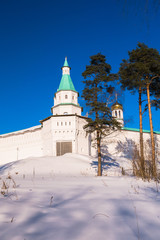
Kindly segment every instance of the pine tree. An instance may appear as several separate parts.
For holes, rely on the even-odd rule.
[[[84,127],[87,131],[96,135],[96,142],[98,154],[98,171],[97,175],[100,176],[102,175],[101,158],[101,141],[104,136],[106,136],[109,131],[114,128],[120,128],[120,123],[115,120],[112,116],[111,109],[107,106],[106,101],[106,96],[111,93],[112,95],[114,88],[108,83],[116,79],[117,75],[111,73],[110,75],[111,67],[106,61],[105,56],[100,53],[97,54],[90,57],[90,65],[87,65],[85,70],[82,74],[85,80],[83,82],[85,85],[82,96],[85,100],[86,104],[89,108],[89,116],[92,117],[88,119],[88,123]]]
[[[152,117],[151,111],[150,92],[150,86],[151,88],[151,94],[155,96],[159,96],[159,90],[157,90],[157,87],[160,83],[160,54],[156,49],[150,48],[143,43],[139,43],[136,49],[128,52],[129,56],[129,60],[123,60],[123,61],[120,67],[119,73],[120,77],[120,81],[122,84],[123,88],[127,88],[128,90],[137,91],[138,89],[139,95],[139,104],[140,126],[140,146],[141,166],[144,174],[145,167],[144,165],[143,142],[142,119],[142,93],[147,95],[149,115],[152,150],[152,175],[154,178],[156,174],[155,151],[155,144],[153,132]],[[153,103],[158,104],[157,100]]]

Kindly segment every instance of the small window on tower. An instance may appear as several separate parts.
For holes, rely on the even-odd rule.
[[[115,115],[117,118],[117,111],[115,111]]]
[[[72,96],[72,100],[74,100],[74,96]]]
[[[119,117],[121,117],[121,112],[119,110]]]
[[[65,99],[68,99],[68,95],[65,95]]]
[[[59,100],[61,100],[61,96],[59,96]]]

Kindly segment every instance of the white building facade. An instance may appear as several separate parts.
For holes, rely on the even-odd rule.
[[[62,70],[62,76],[59,87],[54,97],[54,105],[51,109],[52,115],[47,118],[40,121],[41,125],[19,131],[6,134],[0,135],[0,165],[6,163],[30,157],[53,156],[57,156],[62,155],[68,152],[96,156],[96,150],[89,134],[87,134],[83,127],[86,123],[87,118],[81,115],[82,109],[78,103],[78,92],[76,91],[70,76],[70,68],[66,58]],[[108,154],[113,155],[121,152],[125,153],[125,149],[138,143],[139,135],[139,130],[134,129],[122,128],[122,130],[114,133],[105,138],[103,142],[104,154]],[[117,102],[112,107],[112,115],[124,125],[123,118],[123,106]],[[157,147],[158,148],[160,140],[160,133],[156,131],[155,135]],[[144,131],[144,141],[150,139],[149,131]]]

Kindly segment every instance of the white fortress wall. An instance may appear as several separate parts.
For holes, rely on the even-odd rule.
[[[33,156],[34,157],[38,157],[43,155],[42,148],[41,128],[41,126],[36,126],[23,130],[6,134],[0,135],[0,164],[2,164]]]
[[[133,154],[135,148],[135,144],[139,149],[139,132],[137,131],[122,130],[120,131],[116,131],[105,137],[102,141],[102,146],[101,151],[102,149],[102,155],[115,156],[119,155],[123,156],[127,158],[131,158]],[[147,154],[150,150],[150,145],[151,147],[150,140],[150,134],[149,132],[145,132],[143,133],[144,143],[144,153]],[[160,159],[160,152],[158,152],[160,148],[160,135],[158,134],[154,134],[155,140],[155,144],[159,159]],[[97,151],[94,139],[92,142],[92,149],[91,147],[92,156],[97,156]]]
[[[91,142],[90,134],[87,134],[83,127],[86,123],[86,118],[76,115],[59,115],[53,116],[53,115],[41,121],[41,125],[19,131],[6,134],[0,135],[0,165],[13,161],[30,157],[49,156],[57,156],[56,147],[57,142],[72,142],[72,152],[75,153],[89,155],[93,156],[97,156],[96,144],[94,140]],[[116,131],[105,137],[102,142],[102,155],[111,156],[109,157],[120,155],[130,159],[133,154],[135,145],[139,146],[139,131],[120,130],[122,131]],[[150,133],[144,131],[143,135],[144,139],[144,149],[145,153],[149,151],[150,147]],[[160,161],[160,134],[154,134],[155,138],[156,151],[158,152]],[[93,134],[92,137],[93,140]]]
[[[43,156],[52,156],[53,154],[53,148],[52,144],[53,146],[52,139],[53,133],[52,124],[52,120],[49,116],[49,118],[42,120],[42,127],[41,134],[42,140]]]
[[[81,117],[78,117],[77,115],[76,120],[76,147],[77,151],[76,152],[80,154],[91,155],[91,143],[90,134],[89,134],[85,131],[83,127],[87,123],[85,118]]]

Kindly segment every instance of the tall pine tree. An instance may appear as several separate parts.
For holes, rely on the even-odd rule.
[[[115,120],[112,116],[111,109],[107,106],[106,101],[106,96],[113,93],[114,88],[108,83],[116,79],[116,75],[110,73],[111,67],[106,61],[105,56],[99,53],[90,57],[90,65],[86,65],[86,70],[82,74],[85,80],[83,82],[85,85],[82,96],[85,100],[86,104],[89,108],[89,116],[92,118],[89,118],[87,123],[84,128],[86,128],[88,132],[96,134],[96,141],[98,156],[98,171],[97,175],[100,176],[102,175],[101,158],[101,141],[104,136],[106,136],[109,131],[114,128],[120,128],[120,123]]]
[[[140,126],[140,147],[141,165],[144,176],[145,172],[144,160],[143,147],[143,142],[142,119],[142,93],[147,95],[150,126],[151,139],[152,151],[152,176],[155,177],[156,175],[155,151],[155,144],[153,132],[152,115],[151,111],[150,90],[151,87],[151,94],[155,96],[159,96],[159,92],[156,87],[160,84],[160,54],[156,49],[150,48],[143,43],[139,43],[136,49],[128,52],[129,56],[129,60],[123,60],[122,64],[121,64],[119,72],[121,84],[122,84],[123,88],[127,88],[128,90],[137,91],[139,92],[139,104]],[[159,102],[156,100],[155,105]]]

